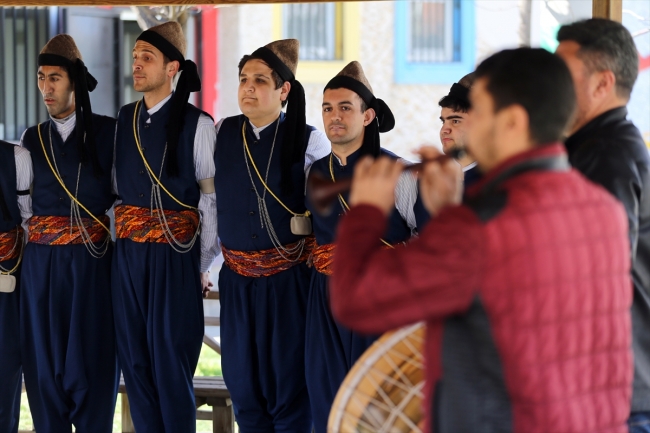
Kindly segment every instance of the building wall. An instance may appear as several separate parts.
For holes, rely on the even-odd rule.
[[[362,64],[376,96],[384,100],[391,107],[396,119],[395,129],[381,136],[383,146],[408,159],[414,159],[413,150],[426,143],[440,146],[439,133],[440,126],[438,100],[447,93],[452,82],[441,84],[395,84],[394,72],[395,68],[395,2],[360,2],[356,35],[344,34],[343,38],[358,37],[360,41],[357,59]],[[277,5],[256,5],[229,6],[220,9],[219,35],[220,47],[219,118],[239,114],[237,102],[237,64],[241,56],[278,38]],[[520,23],[519,0],[501,0],[497,2],[476,1],[476,60],[481,59],[493,52],[504,47],[519,45],[518,35]],[[307,107],[307,122],[319,129],[323,129],[321,113],[322,92],[327,80],[315,81],[303,73],[298,65],[298,78],[305,88]]]

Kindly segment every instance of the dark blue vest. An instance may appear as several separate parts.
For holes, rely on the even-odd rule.
[[[9,232],[22,222],[17,200],[16,167],[14,149],[15,145],[0,140],[0,200],[3,200],[8,211],[8,215],[3,211],[3,207],[0,203],[0,232]]]
[[[258,207],[257,197],[251,183],[246,166],[242,135],[242,124],[246,121],[247,142],[254,161],[261,175],[265,176],[277,123],[272,124],[261,132],[259,141],[255,136],[250,123],[244,115],[225,118],[218,132],[215,156],[215,185],[217,197],[217,205],[219,237],[226,248],[242,251],[255,251],[273,248],[266,226],[262,227]],[[281,148],[283,140],[285,114],[281,113],[267,184],[289,209],[296,213],[305,213],[304,194],[305,180],[303,160],[292,165],[293,190],[291,194],[282,193],[280,184]],[[301,237],[292,234],[290,228],[291,214],[286,210],[267,192],[265,202],[272,221],[275,232],[283,245],[299,241]],[[253,168],[249,167],[252,177],[260,196],[264,193],[264,188]],[[315,128],[307,125],[305,142],[308,142],[309,136]]]
[[[113,140],[115,128],[115,118],[93,114],[93,131],[96,143],[99,163],[104,173],[99,177],[95,177],[90,161],[81,167],[77,199],[96,216],[104,215],[113,204],[115,197],[112,192],[111,175],[113,156]],[[22,144],[31,152],[34,174],[32,200],[33,214],[39,216],[69,216],[71,201],[55,177],[45,158],[36,125],[27,129]],[[63,181],[70,192],[75,195],[79,160],[77,148],[75,128],[64,143],[51,119],[41,124],[41,132],[46,151],[53,165],[55,160]],[[52,141],[53,155],[50,146],[50,128]],[[82,210],[82,216],[89,216]]]
[[[165,166],[160,170],[166,143],[166,125],[169,120],[170,102],[165,103],[162,108],[151,116],[151,123],[145,123],[149,116],[142,100],[140,105],[139,130],[141,145],[148,164],[167,190],[183,203],[197,208],[200,197],[200,189],[196,178],[194,162],[194,141],[198,121],[202,111],[190,104],[187,105],[183,128],[180,135],[176,152],[179,168],[179,176],[172,178],[168,177],[166,166],[168,154],[165,158]],[[116,134],[116,157],[115,164],[118,192],[123,204],[148,208],[152,205],[151,195],[152,185],[142,158],[136,146],[133,128],[133,122],[136,102],[123,106],[118,116],[118,126]],[[164,209],[180,211],[186,209],[168,196],[165,192],[161,191]]]
[[[308,207],[313,214],[313,221],[314,233],[318,244],[323,245],[331,243],[335,241],[336,232],[339,221],[344,212],[343,208],[337,199],[334,204],[331,214],[327,216],[321,216],[314,209],[308,199],[307,202]],[[393,244],[405,241],[410,238],[412,232],[398,211],[394,209],[390,216],[387,230],[383,238],[387,242]],[[360,150],[358,150],[347,157],[346,165],[342,167],[336,157],[332,157],[332,165],[335,179],[338,180],[352,177],[356,163],[360,158]],[[330,159],[329,155],[313,163],[310,172],[310,176],[314,173],[318,173],[329,179],[331,178],[329,165]],[[382,148],[380,154],[394,158],[398,158],[395,154]],[[343,196],[348,203],[348,193],[344,193]]]

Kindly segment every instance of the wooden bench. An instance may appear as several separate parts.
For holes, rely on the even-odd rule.
[[[212,420],[213,424],[213,433],[234,433],[234,418],[230,396],[222,377],[200,377],[198,376],[194,378],[194,389],[197,412],[197,419],[202,420]],[[129,403],[123,378],[120,381],[119,391],[122,401],[122,433],[134,433],[135,430],[131,416]],[[212,411],[200,410],[197,409],[204,405],[211,407]]]

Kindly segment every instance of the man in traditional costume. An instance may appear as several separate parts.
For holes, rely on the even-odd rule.
[[[180,24],[168,22],[145,31],[138,36],[133,52],[134,89],[145,94],[143,99],[122,107],[119,114],[115,142],[115,171],[116,187],[121,203],[115,208],[117,241],[113,272],[113,297],[119,358],[130,398],[133,421],[137,432],[193,432],[196,428],[196,412],[192,381],[200,352],[204,330],[203,321],[202,287],[208,289],[207,273],[217,253],[215,196],[213,186],[214,122],[210,116],[188,103],[189,93],[200,91],[200,80],[195,63],[186,59],[186,42]],[[182,71],[173,92],[173,79]]]
[[[471,106],[469,99],[469,94],[473,81],[473,74],[471,73],[461,78],[458,83],[454,83],[450,89],[449,93],[440,100],[439,105],[441,109],[440,119],[442,123],[440,135],[443,151],[446,154],[451,154],[455,152],[459,152],[457,159],[462,168],[464,180],[464,187],[468,188],[479,180],[481,176],[476,160],[467,150],[467,138],[469,126],[468,112]]]
[[[473,81],[473,72],[461,78],[458,83],[454,83],[450,89],[448,94],[441,98],[438,104],[441,108],[440,119],[442,123],[440,134],[443,152],[448,155],[454,155],[461,166],[463,173],[464,188],[469,188],[481,178],[481,173],[475,159],[467,150],[467,137],[469,130],[469,110],[471,106],[469,99],[469,94]],[[426,223],[431,217],[422,203],[422,198],[418,196],[414,210],[419,230],[422,230]]]
[[[313,246],[311,220],[305,206],[305,173],[313,162],[329,153],[329,143],[324,135],[305,123],[304,89],[295,78],[299,44],[295,39],[273,42],[242,58],[239,64],[239,83],[238,100],[242,114],[219,121],[215,157],[219,231],[225,263],[219,275],[221,314],[222,367],[225,381],[231,394],[236,418],[241,432],[310,432],[312,423],[305,379],[304,353],[306,308],[310,271],[305,263]],[[288,102],[286,114],[281,109]]]
[[[18,429],[20,409],[20,402],[22,383],[22,373],[20,351],[19,299],[20,293],[20,268],[25,240],[24,225],[31,215],[31,198],[29,194],[29,187],[33,176],[30,152],[23,148],[0,140],[0,354],[0,415],[0,432],[16,433]]]
[[[308,300],[306,334],[306,377],[316,433],[325,433],[330,410],[339,387],[348,372],[360,356],[376,339],[376,335],[359,334],[338,323],[332,316],[329,304],[329,292],[328,288],[332,259],[335,254],[335,236],[339,220],[348,210],[348,193],[339,196],[330,213],[322,216],[307,199],[307,204],[313,216],[314,230],[317,244],[312,255],[313,268]],[[354,61],[349,64],[324,87],[322,114],[326,134],[331,143],[331,153],[312,164],[309,175],[329,179],[333,181],[352,177],[355,165],[365,155],[376,157],[382,155],[397,158],[394,154],[380,147],[379,132],[389,132],[394,126],[395,120],[391,111],[384,101],[375,97],[360,63]],[[413,205],[417,196],[416,178],[410,173],[404,173],[395,190],[395,206],[391,212],[388,225],[381,238],[382,244],[388,247],[408,240],[415,229]]]
[[[50,117],[47,121],[26,130],[20,144],[30,151],[34,168],[32,200],[33,214],[29,221],[29,241],[24,252],[21,288],[21,319],[22,357],[26,387],[35,429],[44,432],[71,431],[73,424],[77,431],[111,432],[118,382],[113,314],[110,291],[110,271],[112,251],[107,211],[112,207],[115,197],[110,186],[115,118],[92,114],[88,92],[94,89],[97,82],[87,70],[74,40],[68,35],[57,35],[48,42],[38,57],[38,85]]]

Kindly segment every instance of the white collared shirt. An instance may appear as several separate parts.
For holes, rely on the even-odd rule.
[[[463,172],[464,173],[469,170],[477,166],[477,162],[475,160],[473,163],[469,164],[466,166],[462,168]]]
[[[62,119],[57,119],[50,116],[56,128],[64,143],[68,138],[74,129],[76,125],[76,112],[74,112],[66,117]]]

